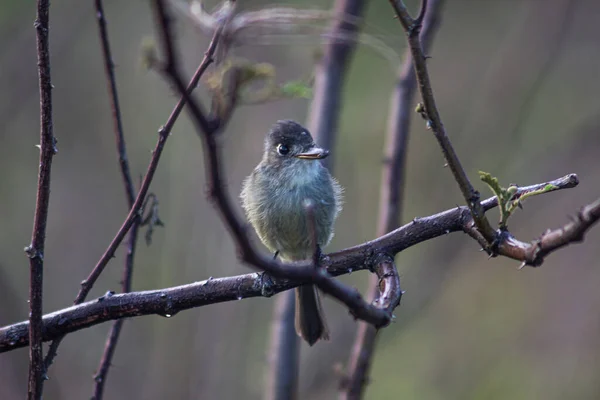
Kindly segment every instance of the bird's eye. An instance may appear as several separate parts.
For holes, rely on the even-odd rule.
[[[289,147],[283,144],[279,144],[277,148],[278,153],[281,155],[287,155],[290,151]]]

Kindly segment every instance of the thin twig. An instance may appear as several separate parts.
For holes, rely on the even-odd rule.
[[[428,0],[422,0],[418,16],[415,19],[415,24],[419,26],[423,24],[425,16],[426,16],[428,8]],[[436,8],[432,4],[431,8]]]
[[[204,281],[176,287],[157,290],[119,294],[108,294],[97,299],[48,314],[43,317],[43,341],[53,340],[66,334],[112,320],[153,314],[160,315],[174,315],[180,311],[228,301],[237,301],[243,298],[258,297],[269,297],[277,293],[294,288],[304,283],[320,283],[319,278],[304,272],[315,270],[311,262],[297,263],[288,273],[292,279],[272,279],[267,275],[260,273],[253,273],[232,277],[209,279]],[[375,269],[378,258],[373,256],[380,253],[393,255],[422,242],[454,232],[472,230],[473,222],[469,209],[464,205],[430,216],[417,219],[393,231],[374,240],[322,257],[322,263],[330,276],[338,276],[365,269]],[[0,328],[0,353],[27,346],[29,342],[28,333],[29,322],[26,321]],[[582,210],[581,225],[568,226],[567,232],[581,233],[582,229],[589,229],[592,223],[598,220],[600,213],[600,200]],[[553,183],[560,189],[572,188],[577,185],[574,174],[552,181],[520,188],[518,193],[539,189]],[[498,205],[497,197],[493,197],[481,202],[485,211],[492,209]],[[569,239],[577,239],[580,237],[569,234]]]
[[[410,128],[410,121],[413,114],[413,106],[416,81],[410,50],[407,50],[402,65],[399,69],[398,81],[392,97],[388,131],[385,147],[385,163],[382,169],[382,177],[377,235],[382,235],[393,230],[400,223],[402,209],[405,174],[406,155]],[[368,376],[376,342],[377,330],[371,325],[360,322],[348,364],[348,370],[342,381],[340,399],[361,399],[369,379]],[[443,0],[432,0],[428,8],[422,2],[421,13],[417,19],[423,21],[421,36],[425,53],[429,50],[431,43],[439,25]],[[377,300],[380,292],[378,275],[372,275],[370,278],[368,298]]]
[[[29,339],[30,345],[29,356],[28,399],[42,399],[43,385],[45,379],[42,344],[43,328],[42,318],[43,314],[43,274],[46,231],[50,194],[51,166],[53,157],[56,152],[56,142],[53,132],[52,103],[52,89],[49,44],[49,14],[50,2],[46,0],[38,0],[36,20],[34,24],[37,38],[37,50],[40,103],[40,159],[36,203],[31,244],[25,248],[30,264],[29,311]]]
[[[105,72],[107,81],[114,127],[113,127],[116,140],[120,168],[125,190],[128,210],[132,209],[135,199],[135,190],[130,171],[124,135],[113,60],[111,52],[106,20],[102,0],[95,0],[95,9],[101,43]],[[114,322],[108,335],[103,353],[97,372],[94,377],[95,382],[93,400],[102,400],[106,380],[111,363],[118,341],[124,320],[120,319]],[[129,234],[128,246],[123,273],[122,286],[122,293],[131,292],[132,275],[140,221],[139,217],[134,222]]]
[[[135,200],[135,190],[130,171],[129,166],[123,129],[115,73],[115,67],[111,52],[106,20],[102,0],[95,0],[95,10],[98,23],[99,35],[101,43],[104,65],[110,99],[111,110],[113,119],[113,127],[116,139],[120,167],[126,194],[128,209],[132,207]]]
[[[490,244],[496,240],[496,234],[485,214],[480,201],[480,194],[474,188],[465,172],[445,130],[435,101],[427,67],[427,58],[423,50],[420,35],[421,25],[419,20],[412,18],[401,0],[389,0],[407,35],[408,44],[412,55],[416,76],[424,107],[424,114],[427,119],[427,125],[433,132],[441,148],[442,152],[467,204],[471,210],[477,228]],[[421,7],[421,12],[425,12],[427,5],[426,1],[422,0]]]
[[[200,79],[213,60],[213,55],[216,49],[220,34],[218,30],[213,37],[205,54],[203,59],[186,88],[186,95],[182,96],[168,118],[166,122],[159,130],[159,137],[156,145],[153,151],[151,159],[134,204],[125,220],[103,255],[98,262],[89,275],[81,284],[81,288],[73,304],[79,304],[83,302],[89,293],[98,278],[108,263],[114,256],[116,250],[137,219],[141,217],[144,201],[155,173],[166,142],[170,134],[173,127],[185,105],[189,95],[197,86]],[[55,356],[62,337],[58,337],[49,347],[45,360],[45,365],[46,369],[50,366]]]

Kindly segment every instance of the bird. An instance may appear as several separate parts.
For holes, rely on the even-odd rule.
[[[343,198],[343,189],[320,160],[330,155],[328,151],[317,146],[309,130],[293,120],[280,120],[275,123],[266,135],[262,160],[244,181],[240,195],[242,206],[249,221],[263,244],[273,253],[284,261],[295,262],[310,259],[315,251],[313,235],[319,250],[330,242],[334,233],[334,224],[342,208]],[[323,313],[319,292],[313,284],[304,284],[295,289],[296,298],[295,313],[295,327],[297,334],[311,346],[320,339],[329,340],[329,330]],[[311,204],[314,222],[311,232],[306,204]]]

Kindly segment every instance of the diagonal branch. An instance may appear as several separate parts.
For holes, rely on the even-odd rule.
[[[407,49],[403,63],[399,70],[398,81],[392,97],[386,144],[385,163],[382,170],[382,178],[377,235],[382,235],[393,230],[398,224],[401,218],[405,173],[406,156],[410,126],[410,121],[413,109],[412,105],[416,86],[416,80],[410,50]],[[340,399],[349,399],[362,398],[366,386],[369,380],[368,376],[375,348],[377,331],[374,327],[360,322],[348,364],[348,370],[340,385],[341,389]],[[421,39],[425,47],[423,51],[428,51],[440,21],[440,15],[444,0],[432,0],[427,9],[426,2],[422,2],[421,12],[416,21],[423,21],[423,28],[421,34]],[[379,280],[375,275],[370,277],[368,298],[378,299],[380,291]],[[398,274],[394,266],[392,273]]]
[[[48,314],[43,319],[43,341],[54,340],[72,332],[93,326],[110,320],[154,314],[171,316],[182,310],[251,297],[269,297],[277,293],[294,288],[304,283],[317,283],[327,288],[323,281],[325,274],[312,275],[306,271],[316,271],[312,263],[304,262],[287,269],[287,265],[277,263],[269,264],[270,272],[280,275],[290,275],[290,279],[271,279],[268,275],[254,273],[232,277],[207,280],[177,287],[150,291],[115,294],[110,293],[97,299]],[[417,219],[374,240],[327,255],[320,260],[330,276],[337,276],[356,271],[376,268],[377,254],[395,255],[404,250],[425,241],[454,232],[462,231],[467,233],[472,230],[473,222],[469,209],[463,205],[434,215]],[[27,346],[29,342],[28,333],[29,321],[18,323],[0,328],[0,353]],[[552,181],[520,188],[517,194],[540,189],[552,183],[558,190],[577,186],[576,176],[572,174]],[[599,205],[595,203],[594,208],[585,212],[587,228],[592,225],[589,217],[597,218]],[[495,196],[482,202],[482,207],[486,211],[497,206],[499,202]],[[342,300],[348,307],[353,308],[346,301]],[[354,292],[355,296],[359,297],[358,292]]]
[[[45,377],[43,359],[42,339],[43,331],[42,319],[43,311],[43,282],[44,254],[46,231],[50,194],[51,166],[53,157],[56,152],[56,142],[53,132],[52,101],[52,89],[49,44],[49,14],[50,2],[46,0],[38,0],[36,20],[34,24],[37,38],[37,50],[40,103],[40,159],[36,203],[31,244],[25,248],[30,264],[29,309],[29,339],[30,345],[29,356],[28,399],[42,399],[43,385]]]
[[[156,145],[152,153],[152,157],[133,206],[119,230],[98,262],[86,279],[81,284],[81,288],[75,299],[74,304],[79,304],[83,302],[89,293],[98,278],[108,263],[114,256],[116,250],[132,227],[135,221],[140,218],[143,210],[143,206],[165,145],[174,125],[181,113],[187,101],[188,96],[182,96],[176,105],[165,123],[159,130],[159,137]],[[195,72],[187,87],[185,93],[189,94],[197,87],[199,80],[213,61],[213,56],[217,46],[220,36],[220,31],[216,31],[212,39],[201,63]],[[57,337],[49,348],[45,360],[45,365],[46,369],[50,366],[55,356],[59,345],[63,337]]]

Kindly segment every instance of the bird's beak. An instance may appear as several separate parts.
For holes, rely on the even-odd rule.
[[[330,152],[321,148],[315,147],[305,152],[297,154],[296,157],[302,159],[306,159],[310,160],[317,159],[322,159],[328,156]]]

